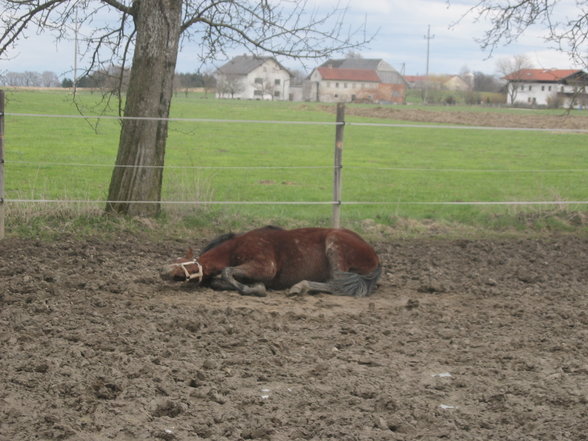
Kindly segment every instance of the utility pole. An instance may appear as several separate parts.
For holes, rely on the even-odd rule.
[[[434,39],[436,35],[431,35],[430,32],[430,25],[428,25],[427,35],[423,36],[427,41],[426,65],[425,88],[424,98],[423,100],[425,104],[427,103],[428,99],[429,77],[429,69],[430,47],[430,40]]]
[[[74,39],[74,55],[73,78],[73,93],[75,96],[77,89],[77,84],[78,80],[77,75],[78,49],[78,38],[79,26],[78,13],[78,9],[76,6],[75,12],[75,16]]]

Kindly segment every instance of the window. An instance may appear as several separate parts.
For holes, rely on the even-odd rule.
[[[277,87],[278,86],[281,84],[281,80],[279,79],[275,79],[274,83]]]
[[[344,88],[347,88],[348,84],[346,83],[344,83]]]
[[[263,79],[258,77],[259,78],[255,78],[254,82],[256,83],[254,84],[263,84]]]
[[[524,89],[524,85],[521,85],[520,88],[521,91],[525,90]]]
[[[280,91],[274,91],[274,97],[280,97]]]
[[[545,86],[541,86],[541,91],[545,91]]]
[[[532,86],[530,84],[528,87],[528,91],[531,91],[532,90]]]
[[[254,96],[262,96],[262,91],[260,90],[254,90]]]
[[[339,84],[337,81],[335,84],[336,89],[337,88],[339,88]]]
[[[552,86],[548,86],[548,91],[551,91],[552,90]]]

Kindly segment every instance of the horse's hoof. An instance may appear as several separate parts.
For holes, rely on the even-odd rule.
[[[265,286],[260,283],[253,286],[242,292],[241,293],[242,295],[260,297],[265,297],[267,296],[267,292]]]
[[[307,284],[303,281],[298,283],[291,287],[289,291],[288,292],[288,296],[290,296],[303,295],[307,293],[308,289],[309,289]]]
[[[242,292],[241,295],[248,296],[261,297],[265,297],[267,296],[267,292],[263,291],[259,291],[253,290],[252,291]]]

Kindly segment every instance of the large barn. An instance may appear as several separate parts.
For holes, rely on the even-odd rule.
[[[401,75],[390,65],[382,59],[349,58],[351,59],[335,59],[329,60],[313,70],[306,83],[304,97],[307,101],[332,102],[361,102],[404,103],[407,84]]]

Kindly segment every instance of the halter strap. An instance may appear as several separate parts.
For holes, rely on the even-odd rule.
[[[198,259],[194,259],[191,261],[175,264],[182,268],[185,274],[186,278],[186,282],[190,281],[197,278],[199,284],[202,280],[203,276],[203,270],[202,265],[196,260]],[[190,274],[186,267],[188,265],[196,265],[198,268],[198,272]]]

